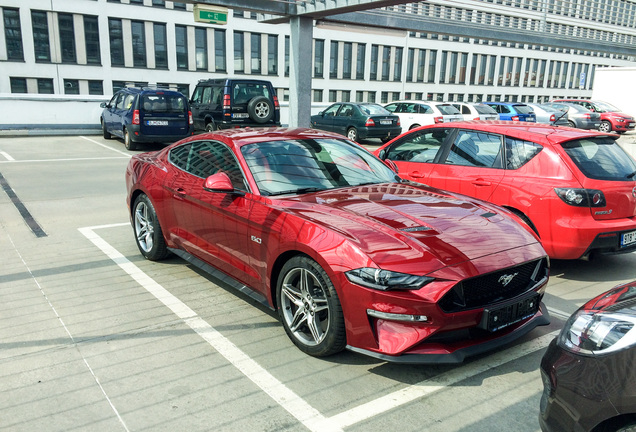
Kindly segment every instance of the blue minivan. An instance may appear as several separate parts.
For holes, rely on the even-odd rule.
[[[188,98],[178,91],[164,89],[128,87],[117,91],[109,102],[99,105],[104,109],[100,118],[104,139],[110,139],[113,135],[123,139],[125,146],[129,151],[138,149],[140,143],[171,143],[192,135],[193,131],[193,120]]]
[[[523,103],[503,102],[489,102],[482,102],[494,109],[498,114],[500,120],[506,120],[526,122],[536,122],[536,117],[531,107]]]

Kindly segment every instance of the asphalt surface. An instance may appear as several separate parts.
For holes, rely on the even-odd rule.
[[[636,279],[636,253],[604,257],[589,261],[554,261],[545,301],[552,314],[552,325],[538,328],[507,348],[452,366],[425,366],[389,364],[348,352],[324,359],[309,358],[294,347],[274,314],[175,257],[159,263],[143,260],[135,245],[125,203],[124,171],[131,154],[120,141],[93,136],[53,136],[45,137],[0,137],[0,328],[0,430],[15,431],[212,431],[340,431],[538,431],[539,401],[542,389],[538,366],[545,348],[564,323],[564,319],[586,300],[622,282]],[[620,138],[623,147],[636,157],[636,132]]]

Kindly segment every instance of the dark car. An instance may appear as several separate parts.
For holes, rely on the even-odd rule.
[[[546,105],[540,104],[529,103],[528,106],[532,108],[536,118],[536,122],[550,125],[563,126],[570,126],[568,119],[567,113],[556,108],[551,107]]]
[[[592,111],[580,105],[566,102],[549,102],[544,104],[545,105],[567,113],[568,124],[571,127],[588,130],[593,129],[598,129],[601,122],[600,114]]]
[[[384,143],[400,134],[402,130],[400,123],[400,118],[378,104],[370,103],[356,103],[342,102],[333,104],[317,115],[311,116],[311,127],[318,129],[334,132],[344,135],[353,141],[363,140],[369,138],[380,138]]]
[[[532,109],[532,108],[525,104],[509,102],[489,102],[482,102],[494,109],[498,114],[500,120],[528,122],[536,122],[536,118]]]
[[[223,78],[225,79],[205,79],[198,82],[193,92],[190,102],[192,110],[195,130],[199,131],[203,130],[210,131],[241,127],[255,127],[280,126],[280,108],[278,98],[271,82],[264,80]]]
[[[543,432],[568,432],[572,431],[617,432],[636,432],[636,281],[613,288],[589,301],[570,317],[558,336],[549,346],[541,362],[541,373],[544,389],[541,399],[539,421]]]
[[[566,102],[580,105],[589,110],[600,114],[600,119],[601,121],[598,129],[603,132],[608,132],[615,131],[620,134],[635,129],[636,123],[633,116],[619,111],[620,109],[606,102],[581,99],[558,99],[553,102]]]
[[[136,243],[143,256],[154,261],[167,257],[169,250],[208,271],[222,272],[223,281],[278,311],[287,335],[302,351],[315,356],[325,356],[347,349],[389,361],[410,363],[455,362],[506,344],[550,321],[541,300],[547,287],[549,262],[539,240],[504,210],[485,202],[401,180],[396,173],[362,147],[339,135],[311,129],[255,128],[222,131],[194,136],[159,151],[132,157],[126,172],[127,200]]]
[[[127,149],[134,150],[138,148],[140,143],[171,143],[193,134],[193,121],[187,97],[180,92],[164,89],[128,87],[116,92],[109,102],[99,105],[104,109],[100,118],[104,139],[110,139],[112,135],[122,138]]]

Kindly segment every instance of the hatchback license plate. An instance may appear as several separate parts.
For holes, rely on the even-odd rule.
[[[625,233],[621,235],[621,247],[625,247],[630,245],[634,243],[636,243],[636,231],[632,231],[632,232]]]
[[[168,126],[168,123],[170,123],[166,120],[149,120],[145,123],[149,126]]]
[[[249,114],[247,113],[235,113],[231,116],[234,118],[248,118],[249,116]]]
[[[494,309],[484,309],[483,317],[479,326],[491,332],[497,331],[526,319],[535,315],[539,309],[539,296],[535,294],[517,302],[501,307]]]

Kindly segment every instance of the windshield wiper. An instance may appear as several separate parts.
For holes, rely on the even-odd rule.
[[[636,171],[633,172],[625,177],[628,179],[630,179],[636,176]]]
[[[279,195],[294,194],[303,194],[311,192],[321,191],[325,190],[325,188],[317,187],[303,187],[305,188],[300,188],[281,191],[267,193],[269,194],[266,195],[271,196]]]

